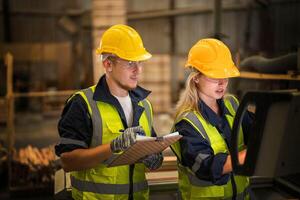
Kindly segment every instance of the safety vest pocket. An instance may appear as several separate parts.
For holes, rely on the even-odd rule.
[[[110,122],[106,122],[107,127],[110,132],[113,133],[117,133],[119,135],[120,134],[120,130],[123,129],[123,125],[122,127],[121,124],[112,123]]]
[[[117,168],[115,167],[107,168],[106,166],[102,165],[96,168],[91,169],[89,174],[86,176],[91,176],[88,179],[93,182],[100,183],[116,183]]]
[[[115,167],[111,167],[109,168],[104,165],[101,165],[95,168],[91,169],[91,173],[94,174],[106,176],[116,176],[117,170],[117,168]]]

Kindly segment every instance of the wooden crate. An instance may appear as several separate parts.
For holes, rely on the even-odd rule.
[[[27,147],[19,149],[18,150],[14,149],[13,157],[12,157],[9,170],[10,174],[9,189],[11,197],[29,197],[53,194],[54,188],[54,174],[56,169],[61,167],[55,161],[54,146],[47,147],[40,149],[28,145]]]
[[[188,59],[184,56],[177,56],[179,57],[175,57],[175,61],[177,62],[177,70],[178,72],[177,77],[176,77],[179,82],[184,82],[186,77],[185,76],[185,69],[184,67],[187,60]]]
[[[94,30],[93,28],[92,34],[93,42],[93,46],[94,48],[98,48],[98,47],[100,43],[101,38],[103,34],[107,29],[99,28],[95,28]],[[93,53],[95,53],[94,51]]]
[[[98,56],[96,54],[96,50],[99,45],[102,35],[105,30],[113,25],[118,24],[126,24],[127,20],[126,15],[127,6],[126,4],[127,0],[92,0],[91,2],[92,8],[91,13],[92,34],[93,44],[93,65],[94,79],[94,83],[98,82],[99,78],[104,72],[103,68]]]
[[[152,91],[148,98],[152,104],[154,112],[156,113],[169,112],[170,112],[171,106],[171,88],[169,83],[141,83],[140,85],[146,89]]]
[[[153,55],[153,57],[148,60],[144,62],[143,67],[143,71],[141,75],[140,76],[140,81],[143,82],[148,82],[153,83],[151,82],[159,83],[157,82],[163,83],[161,82],[165,83],[165,82],[169,83],[171,79],[171,71],[170,56],[167,54],[156,54],[158,55]]]
[[[158,55],[153,55],[153,57],[145,62],[143,67],[143,71],[140,77],[140,85],[147,89],[152,91],[149,97],[154,109],[154,113],[170,112],[171,108],[171,67],[170,56],[167,54],[156,54]]]
[[[92,3],[92,9],[91,13],[92,23],[93,28],[109,27],[115,24],[125,24],[126,22],[126,1],[124,0],[111,0],[113,1],[105,0],[102,1],[98,0],[93,0]]]
[[[95,84],[97,84],[99,80],[99,79],[104,73],[104,67],[103,69],[102,63],[100,59],[100,56],[98,55],[96,55],[96,49],[94,49],[93,52],[93,71],[94,79],[93,77],[94,83]]]

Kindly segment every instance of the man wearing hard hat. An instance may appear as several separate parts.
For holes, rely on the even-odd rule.
[[[97,85],[88,88],[75,93],[68,101],[63,111],[58,127],[60,138],[60,142],[56,147],[56,154],[61,157],[63,169],[71,172],[72,196],[75,199],[148,199],[149,194],[147,182],[145,178],[145,167],[152,169],[156,169],[161,166],[163,158],[161,153],[151,155],[144,158],[141,163],[108,168],[105,163],[113,154],[126,149],[136,141],[136,134],[142,134],[148,136],[157,136],[152,126],[153,116],[151,104],[146,98],[150,92],[142,88],[137,85],[143,62],[151,57],[151,54],[147,52],[139,35],[133,28],[125,25],[115,25],[108,29],[103,35],[97,53],[101,56],[105,74],[100,79]]]
[[[229,147],[231,139],[231,130],[238,105],[238,101],[234,96],[226,94],[227,87],[229,78],[239,76],[239,72],[232,60],[231,53],[225,44],[218,40],[209,38],[200,40],[191,48],[185,67],[191,70],[188,78],[186,82],[186,87],[180,98],[176,108],[176,117],[174,125],[174,130],[178,131],[183,136],[180,141],[171,146],[178,159],[179,188],[182,199],[188,200],[193,199],[245,199],[249,198],[248,189],[249,181],[247,177],[234,175],[232,171],[231,158],[229,152]],[[244,162],[246,152],[246,148],[244,142],[244,136],[249,132],[251,121],[250,115],[245,114],[243,124],[239,134],[239,157],[240,163]]]

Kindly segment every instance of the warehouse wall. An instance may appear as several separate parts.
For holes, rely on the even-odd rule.
[[[262,54],[269,57],[273,57],[295,51],[300,42],[300,19],[299,15],[300,5],[300,1],[290,0],[277,0],[263,1],[259,2],[250,0],[222,0],[223,11],[221,17],[221,27],[222,39],[229,47],[233,55],[233,59],[237,61],[252,55]],[[146,48],[151,52],[157,54],[171,54],[171,74],[172,100],[175,103],[178,99],[178,94],[186,76],[183,71],[182,66],[189,50],[193,44],[201,38],[214,37],[214,20],[213,11],[214,1],[208,0],[175,0],[173,5],[174,9],[191,9],[198,8],[201,12],[185,15],[167,16],[143,19],[128,19],[128,24],[136,28],[142,35]],[[172,7],[172,0],[164,0],[144,3],[143,7],[141,1],[128,0],[128,14],[149,13],[154,10],[165,10]]]
[[[10,30],[5,30],[8,27],[4,27],[3,18],[3,4],[4,0],[1,0],[0,24],[1,28],[0,35],[0,43],[8,43],[6,42],[17,44],[25,43],[30,45],[37,44],[41,44],[45,45],[50,44],[70,43],[70,51],[72,58],[68,68],[73,70],[68,71],[69,77],[66,77],[65,84],[55,85],[55,80],[51,87],[59,87],[59,89],[71,89],[78,88],[85,85],[91,84],[93,79],[92,74],[91,43],[91,39],[90,22],[86,22],[89,18],[85,11],[90,7],[90,1],[77,0],[55,1],[55,3],[51,1],[25,0],[24,1],[10,0],[8,1],[9,9]],[[52,74],[54,70],[58,75],[57,71],[67,70],[61,68],[55,64],[51,66],[48,64],[38,63],[39,69],[45,74]],[[6,40],[4,35],[6,31],[10,34],[10,41]],[[41,89],[46,90],[48,86],[45,85],[38,88]],[[56,83],[60,77],[55,77]],[[29,65],[29,61],[24,65]],[[60,55],[64,55],[62,51]],[[19,63],[17,59],[15,63]],[[17,66],[14,70],[18,70]]]
[[[128,13],[137,12],[141,12],[157,10],[164,10],[169,8],[169,3],[170,5],[171,0],[154,0],[150,1],[132,0],[127,0],[127,11]]]
[[[213,9],[214,1],[210,0],[156,0],[152,1],[132,0],[124,0],[124,7],[112,6],[120,4],[121,0],[110,1],[104,0],[83,0],[49,1],[27,0],[22,1],[10,0],[11,38],[12,42],[21,43],[25,42],[34,43],[52,43],[69,42],[71,46],[72,61],[69,67],[70,73],[68,86],[61,88],[76,88],[88,86],[96,81],[101,71],[101,64],[97,61],[97,57],[92,57],[104,30],[108,27],[107,22],[118,23],[121,22],[111,20],[126,13],[122,19],[122,23],[127,23],[136,28],[143,38],[146,48],[153,54],[171,54],[170,67],[172,90],[172,101],[176,102],[178,94],[178,89],[185,76],[181,68],[188,51],[197,40],[201,38],[214,36],[213,23]],[[250,55],[261,53],[270,56],[280,55],[295,49],[299,42],[299,31],[300,14],[296,11],[300,10],[300,1],[290,0],[279,0],[261,1],[267,4],[259,4],[255,1],[249,0],[223,0],[222,4],[224,9],[222,13],[221,32],[224,36],[222,39],[231,49],[235,59],[237,51],[242,59]],[[183,9],[198,8],[204,11],[186,15],[179,15],[172,17],[160,17],[148,19],[126,19],[126,15],[166,10],[172,8],[177,9]],[[60,70],[55,63],[44,63],[40,73],[48,74],[52,84],[56,72]],[[2,5],[5,0],[0,0],[0,26],[3,27],[3,10]],[[113,11],[107,21],[98,17],[106,14],[105,10]],[[4,28],[0,28],[0,42],[4,42]],[[111,7],[103,7],[107,2],[111,3]],[[26,62],[23,68],[28,67]],[[97,21],[96,25],[93,20]]]
[[[242,51],[248,51],[246,55],[261,51],[268,51],[274,55],[288,51],[296,44],[300,42],[299,33],[300,14],[297,12],[300,8],[300,1],[290,0],[285,1],[279,0],[274,0],[266,1],[265,5],[256,3],[250,0],[222,0],[223,7],[221,28],[222,32],[225,36],[223,39],[235,53],[239,48]],[[185,54],[192,44],[200,38],[213,36],[213,15],[212,11],[214,1],[202,0],[177,0],[174,4],[175,9],[190,8],[201,8],[204,10],[202,13],[190,15],[181,15],[175,17],[175,54]],[[137,19],[129,19],[128,23],[138,29],[144,37],[145,43],[153,53],[166,53],[171,52],[170,29],[170,17],[163,17],[161,18],[143,20]],[[170,8],[170,0],[153,1],[147,2],[128,0],[128,13],[145,12],[155,10],[162,10]],[[233,8],[228,10],[225,8]]]

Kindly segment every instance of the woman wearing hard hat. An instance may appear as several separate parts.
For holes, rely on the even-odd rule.
[[[174,125],[174,129],[184,136],[180,141],[172,146],[172,149],[178,158],[179,188],[182,199],[245,199],[249,198],[248,190],[249,182],[247,177],[233,175],[229,152],[229,146],[233,121],[238,105],[238,101],[234,96],[225,94],[227,87],[229,78],[241,75],[232,60],[231,54],[227,46],[222,42],[216,39],[201,39],[191,48],[185,67],[191,70],[186,82],[186,87],[179,100],[176,110],[176,117]],[[240,163],[244,162],[246,151],[244,143],[244,132],[248,132],[249,126],[247,126],[251,120],[250,116],[247,114],[243,121],[243,129],[240,130],[239,143],[239,157]]]

